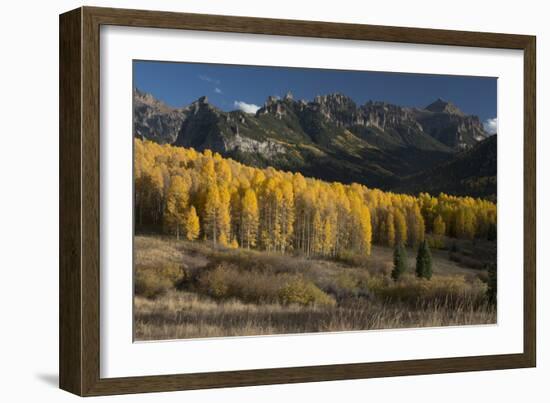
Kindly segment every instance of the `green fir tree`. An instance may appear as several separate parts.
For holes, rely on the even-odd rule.
[[[407,259],[406,250],[401,242],[399,242],[394,246],[393,263],[394,265],[391,274],[392,279],[396,282],[407,269]]]
[[[428,244],[426,240],[425,240],[420,243],[418,250],[416,261],[416,273],[417,277],[426,279],[430,280],[432,276],[432,260],[431,253]]]

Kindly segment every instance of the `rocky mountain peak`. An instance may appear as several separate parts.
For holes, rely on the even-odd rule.
[[[272,165],[279,169],[296,171],[306,175],[332,180],[343,178],[373,186],[388,186],[401,176],[414,174],[450,158],[459,151],[472,149],[486,138],[482,125],[476,116],[465,115],[449,102],[439,99],[426,109],[405,107],[386,102],[367,102],[359,106],[348,96],[337,93],[319,96],[312,100],[297,100],[289,93],[283,98],[270,96],[255,115],[237,111],[226,111],[219,109],[204,96],[181,108],[172,108],[148,94],[136,89],[134,93],[134,135],[138,138],[201,150],[209,149],[252,166]]]
[[[165,113],[170,112],[173,108],[168,107],[165,103],[155,98],[152,94],[141,91],[137,88],[134,88],[134,100],[138,105],[141,104],[150,107],[154,109]]]
[[[196,114],[200,112],[198,111],[209,110],[214,110],[216,109],[213,105],[209,103],[208,98],[207,96],[202,96],[188,106],[188,110],[192,110],[191,111]]]
[[[351,124],[356,120],[357,114],[357,107],[354,101],[349,97],[339,93],[334,93],[321,96],[316,96],[313,103],[319,105],[319,111],[326,119],[334,122],[338,126],[345,126]]]
[[[264,104],[265,107],[268,107],[275,104],[279,101],[279,98],[276,96],[269,95],[265,103]]]
[[[314,102],[322,106],[332,107],[350,107],[355,108],[356,106],[354,101],[349,97],[345,95],[338,93],[334,93],[330,94],[324,95],[319,95],[315,97]]]
[[[174,142],[177,136],[182,124],[186,118],[187,109],[178,109],[167,106],[165,103],[157,99],[152,95],[134,88],[134,135],[139,138],[151,140],[161,144],[170,144]]]
[[[428,105],[425,109],[432,112],[441,113],[445,113],[463,116],[465,115],[458,107],[451,102],[445,100],[439,97],[437,100]]]

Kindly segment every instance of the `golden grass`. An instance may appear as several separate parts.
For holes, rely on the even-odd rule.
[[[389,276],[392,254],[390,248],[374,247],[372,255],[367,258],[350,257],[340,261],[319,260],[265,253],[255,251],[216,249],[206,242],[175,241],[169,238],[139,236],[135,237],[136,259],[137,286],[134,301],[135,340],[153,340],[323,332],[491,324],[496,322],[496,308],[485,299],[486,284],[479,278],[484,271],[468,269],[450,260],[445,253],[434,253],[434,276],[430,281],[418,279],[413,275],[414,257],[410,256],[408,273],[395,283]],[[139,283],[144,277],[149,283]]]
[[[218,301],[192,293],[172,291],[153,301],[142,297],[135,297],[135,340],[155,340],[285,334],[366,330],[490,324],[495,322],[496,312],[489,305],[481,309],[466,305],[449,307],[442,303],[422,304],[412,308],[404,304],[355,301],[336,307],[329,307],[271,304],[247,304],[236,300]]]

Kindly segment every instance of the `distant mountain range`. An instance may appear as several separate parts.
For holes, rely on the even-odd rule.
[[[386,190],[397,190],[415,193],[422,191],[438,192],[494,198],[496,194],[496,136],[490,138],[477,116],[467,115],[450,102],[439,99],[424,108],[409,108],[382,102],[368,102],[359,106],[350,98],[341,94],[318,96],[312,101],[297,100],[289,93],[282,99],[271,96],[254,115],[238,110],[226,112],[209,103],[205,96],[184,107],[173,109],[151,95],[134,89],[134,136],[163,144],[190,147],[200,150],[209,149],[249,165],[261,167],[272,166],[279,169],[299,172],[325,180],[361,183]],[[475,195],[468,184],[476,184]],[[476,170],[478,165],[483,165],[483,170]]]

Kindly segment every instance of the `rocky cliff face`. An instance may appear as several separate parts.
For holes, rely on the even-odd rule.
[[[346,182],[354,181],[389,189],[402,177],[416,173],[448,160],[457,152],[470,149],[487,136],[478,118],[466,115],[449,102],[438,100],[424,108],[407,108],[383,102],[369,102],[359,106],[350,98],[342,94],[330,94],[315,97],[313,101],[297,100],[289,92],[284,98],[270,97],[254,115],[238,111],[226,112],[214,107],[205,96],[182,108],[171,108],[149,95],[136,90],[134,97],[134,127],[136,136],[161,143],[168,143],[200,150],[209,149],[253,166],[273,166],[280,169],[297,171],[324,179]]]
[[[489,136],[485,131],[482,124],[477,116],[467,116],[454,105],[441,99],[439,99],[424,109],[419,109],[415,110],[415,117],[425,132],[434,138],[457,151],[461,151],[469,149],[476,145],[479,141],[483,140]]]
[[[176,139],[183,122],[186,117],[186,110],[172,108],[148,94],[135,89],[134,92],[134,135],[143,139],[148,139],[161,144],[170,144],[174,143]]]

